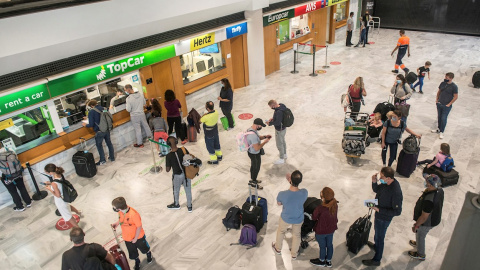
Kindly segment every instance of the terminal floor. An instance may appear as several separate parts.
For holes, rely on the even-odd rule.
[[[379,34],[371,33],[370,40],[376,43],[363,48],[346,48],[342,36],[337,37],[337,43],[328,47],[329,61],[340,61],[341,65],[331,65],[326,74],[311,78],[311,57],[302,54],[298,67],[300,74],[291,74],[292,66],[287,66],[268,76],[263,83],[246,87],[235,92],[234,114],[250,113],[263,119],[269,119],[273,112],[266,104],[271,99],[276,99],[291,108],[295,116],[295,123],[287,132],[288,161],[282,166],[272,164],[278,157],[274,139],[266,146],[259,178],[264,182],[264,190],[259,193],[269,201],[268,222],[260,233],[258,247],[247,250],[243,246],[229,246],[238,240],[241,231],[232,230],[227,233],[221,221],[230,206],[242,205],[248,195],[249,157],[237,150],[234,135],[250,126],[251,122],[237,119],[237,127],[231,131],[221,131],[219,135],[225,159],[217,166],[206,165],[208,157],[201,134],[198,142],[185,145],[190,151],[205,161],[193,188],[193,213],[187,213],[185,194],[180,195],[181,211],[166,210],[166,205],[172,202],[171,173],[149,174],[148,169],[152,162],[150,148],[136,149],[130,147],[117,153],[116,162],[100,167],[98,175],[91,179],[80,178],[75,175],[68,176],[78,189],[80,195],[74,205],[85,212],[80,225],[86,232],[86,242],[106,243],[113,238],[109,225],[116,220],[117,214],[112,211],[111,200],[118,196],[124,196],[129,204],[141,213],[145,231],[155,259],[154,265],[146,265],[145,255],[141,255],[143,269],[315,269],[308,260],[318,257],[318,246],[314,240],[307,249],[302,250],[297,260],[292,262],[288,249],[292,239],[289,233],[281,256],[274,255],[270,245],[275,238],[281,208],[274,203],[277,193],[289,187],[284,175],[296,169],[303,171],[304,179],[300,187],[308,189],[310,196],[318,196],[321,189],[327,185],[334,190],[339,201],[338,228],[334,236],[333,267],[339,269],[364,269],[360,260],[372,258],[374,252],[365,246],[357,255],[347,252],[345,235],[350,225],[359,217],[367,213],[362,200],[374,198],[370,177],[381,169],[380,144],[374,143],[368,147],[355,166],[348,165],[341,148],[343,110],[340,106],[340,96],[357,76],[363,76],[368,94],[362,111],[372,112],[377,103],[387,100],[394,78],[390,71],[396,61],[389,55],[399,37],[396,30],[381,30]],[[474,70],[480,70],[477,61],[480,57],[480,39],[476,37],[407,31],[411,41],[411,57],[403,59],[408,68],[414,70],[428,60],[432,62],[431,80],[425,79],[424,95],[414,94],[409,102],[412,106],[408,123],[410,128],[423,135],[420,158],[425,159],[434,156],[442,142],[450,143],[457,170],[462,174],[458,185],[446,188],[442,223],[427,235],[427,261],[421,262],[410,258],[406,252],[412,249],[407,242],[415,237],[411,231],[414,204],[423,190],[422,170],[418,168],[410,178],[396,176],[402,187],[404,199],[402,215],[394,218],[387,232],[381,269],[439,269],[443,259],[464,198],[465,191],[479,191],[480,159],[480,127],[474,123],[480,118],[478,89],[471,87],[471,77]],[[67,231],[56,231],[53,199],[51,195],[23,212],[14,212],[9,208],[0,210],[0,269],[60,269],[62,252],[72,247]],[[450,71],[455,73],[455,81],[459,87],[459,99],[453,106],[443,141],[429,131],[436,126],[435,96],[437,88],[445,73]],[[324,62],[324,50],[317,54],[317,70]],[[272,126],[262,129],[261,134],[275,134]],[[375,235],[372,228],[370,239]]]

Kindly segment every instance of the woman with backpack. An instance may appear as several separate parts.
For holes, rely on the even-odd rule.
[[[64,201],[63,196],[64,196],[63,191],[63,184],[61,183],[64,179],[63,172],[64,174],[64,169],[55,165],[51,163],[46,165],[44,169],[47,174],[53,178],[53,182],[46,182],[45,185],[46,190],[52,193],[54,197],[54,201],[57,208],[61,215],[64,220],[69,222],[73,227],[79,227],[74,217],[72,216],[71,211],[73,211],[80,216],[82,212],[77,209],[73,206]]]
[[[363,98],[363,96],[367,96],[367,93],[364,86],[363,78],[361,77],[357,77],[352,85],[350,85],[348,91],[348,95],[350,99],[351,111],[353,114],[354,112],[358,113],[360,110]],[[356,118],[356,114],[351,116]]]
[[[389,168],[391,166],[394,160],[396,160],[398,145],[400,141],[403,132],[406,131],[411,134],[417,137],[417,138],[421,138],[421,135],[417,134],[413,131],[407,127],[406,123],[402,120],[401,121],[402,114],[400,110],[394,110],[392,116],[391,120],[385,121],[382,131],[382,151],[381,155],[382,157],[383,167],[386,167],[386,161],[387,149],[390,148],[390,152],[388,164]]]
[[[391,89],[391,94],[395,95],[394,96],[394,104],[401,103],[405,102],[407,100],[411,97],[413,92],[407,82],[403,74],[398,74],[394,83],[394,84]]]
[[[449,156],[450,158],[450,148],[449,144],[443,142],[440,146],[440,150],[434,158],[432,161],[432,159],[428,159],[421,161],[417,162],[417,165],[427,164],[427,168],[434,166],[439,167],[437,168],[442,168],[442,165]]]

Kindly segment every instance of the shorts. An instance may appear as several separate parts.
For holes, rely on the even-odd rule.
[[[129,241],[125,241],[125,244],[127,248],[129,255],[130,260],[134,260],[139,257],[138,250],[139,250],[144,254],[150,251],[150,247],[147,241],[146,240],[146,235],[143,236],[143,237],[139,239],[134,243],[133,243]]]
[[[167,141],[168,137],[168,134],[166,132],[160,131],[155,131],[154,134],[154,139],[157,143],[158,142],[160,138],[164,140],[165,141]]]

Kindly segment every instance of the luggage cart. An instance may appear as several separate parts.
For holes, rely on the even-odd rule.
[[[365,153],[365,149],[368,145],[367,144],[367,134],[369,122],[369,113],[358,113],[346,112],[345,115],[344,123],[351,123],[344,125],[344,129],[342,143],[342,147],[347,159],[348,164],[353,165],[360,156]]]

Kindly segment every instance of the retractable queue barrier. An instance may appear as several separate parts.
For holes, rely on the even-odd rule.
[[[163,170],[161,166],[157,166],[156,161],[155,154],[154,152],[152,143],[154,143],[162,146],[169,147],[171,147],[170,146],[154,141],[156,140],[149,139],[152,155],[153,161],[153,165],[151,169],[150,170],[151,173],[159,173]]]
[[[312,67],[312,73],[308,75],[314,77],[318,75],[315,71],[315,62],[316,48],[326,48],[325,61],[325,66],[322,67],[325,68],[330,68],[327,64],[328,48],[328,46],[322,46],[313,44],[301,43],[295,43],[293,44],[294,56],[294,70],[290,72],[293,74],[299,73],[296,69],[297,55],[298,53],[302,54],[311,55],[313,56]],[[298,45],[308,46],[312,46],[313,48],[313,53],[301,52],[298,51]]]
[[[35,188],[36,192],[36,193],[32,195],[32,199],[36,201],[44,199],[48,194],[47,191],[40,191],[30,165],[29,162],[26,162],[26,166],[31,178]]]

